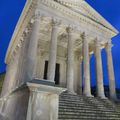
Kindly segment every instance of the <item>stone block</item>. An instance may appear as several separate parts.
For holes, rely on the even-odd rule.
[[[38,83],[39,82],[35,83],[30,82],[28,83],[27,84],[30,90],[29,107],[28,106],[27,120],[57,120],[58,118],[58,109],[59,105],[58,107],[59,99],[59,94],[66,90],[66,89],[56,87],[42,84],[38,84]]]
[[[26,120],[27,111],[29,98],[29,89],[27,87],[21,88],[20,88],[13,92],[7,96],[3,98],[0,98],[4,100],[3,101],[4,105],[2,105],[1,115],[4,115],[5,119],[5,120],[9,119],[7,120]],[[1,120],[2,118],[0,119]]]

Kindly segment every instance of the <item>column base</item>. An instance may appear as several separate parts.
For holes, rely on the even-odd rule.
[[[82,87],[78,88],[76,92],[78,95],[82,95]]]
[[[118,101],[118,99],[116,95],[112,96],[110,96],[110,100],[114,101]]]
[[[0,106],[1,107],[0,114],[1,115],[2,115],[4,119],[0,119],[1,120],[26,120],[26,112],[28,107],[29,91],[27,87],[25,86],[27,85],[22,85],[24,86],[21,86],[17,89],[16,89],[12,92],[6,96],[0,99],[3,100]]]
[[[87,97],[94,97],[92,94],[88,93],[84,93],[83,95]]]
[[[75,93],[74,89],[71,87],[67,87],[67,92],[70,94],[76,95],[78,93]]]
[[[68,95],[69,94],[77,95],[78,94],[73,91],[68,91]]]
[[[2,114],[0,112],[0,120],[8,120],[8,118]]]
[[[104,95],[97,95],[98,98],[105,99],[109,99]]]

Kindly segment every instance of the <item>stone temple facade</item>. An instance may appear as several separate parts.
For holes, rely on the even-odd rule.
[[[101,50],[105,47],[107,58],[107,63],[109,80],[110,100],[116,100],[115,81],[113,66],[111,49],[112,47],[111,38],[118,34],[118,31],[111,25],[83,0],[27,0],[23,11],[17,25],[9,45],[5,60],[5,62],[7,65],[7,71],[2,90],[0,101],[0,112],[2,117],[4,117],[0,119],[9,120],[58,120],[59,102],[59,96],[62,92],[66,91],[68,92],[64,94],[68,94],[72,96],[71,99],[78,95],[82,97],[83,96],[87,98],[96,99],[91,95],[90,76],[90,56],[95,53],[96,75],[97,96],[101,99],[107,99],[104,92],[103,75],[102,67]],[[80,68],[83,61],[83,70]],[[74,120],[73,118],[69,118],[69,120]],[[83,78],[81,77],[83,72]]]

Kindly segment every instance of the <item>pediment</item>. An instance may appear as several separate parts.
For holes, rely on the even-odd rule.
[[[104,18],[95,10],[86,2],[84,1],[86,0],[56,0],[58,3],[68,8],[77,13],[82,15],[87,18],[88,18],[97,23],[103,26],[116,33],[117,35],[118,31],[106,20],[104,19],[106,18]]]

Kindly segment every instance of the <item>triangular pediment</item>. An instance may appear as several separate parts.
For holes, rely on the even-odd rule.
[[[66,7],[77,13],[82,15],[88,18],[101,25],[116,33],[117,35],[118,31],[106,20],[95,10],[86,2],[84,1],[86,0],[56,0],[57,2]]]

